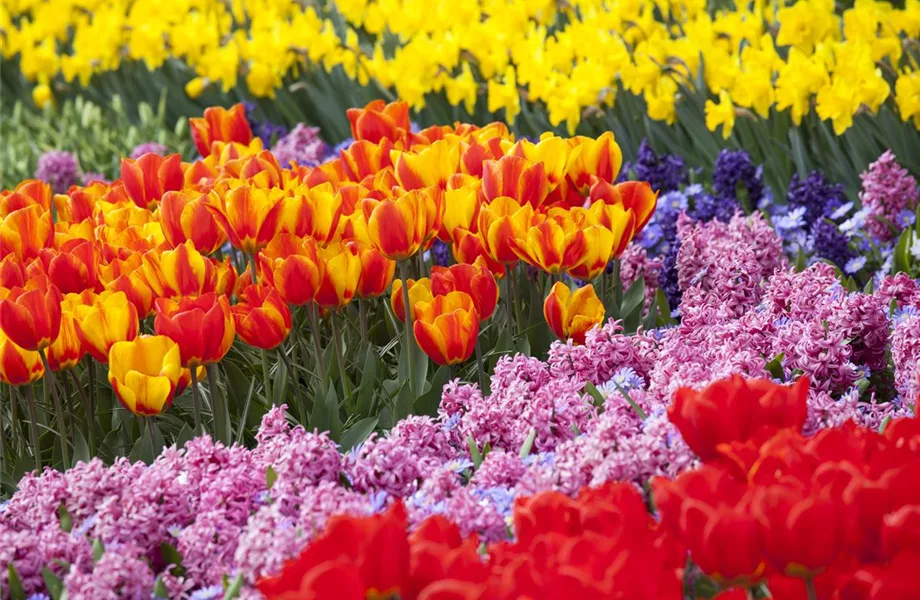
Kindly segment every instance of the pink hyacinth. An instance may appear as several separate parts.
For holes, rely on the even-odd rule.
[[[918,183],[908,172],[897,163],[894,155],[889,149],[869,166],[868,170],[861,174],[862,190],[859,194],[860,201],[869,211],[866,227],[871,236],[884,243],[897,236],[897,230],[903,227],[902,215],[905,211],[912,212],[916,209],[918,198]]]

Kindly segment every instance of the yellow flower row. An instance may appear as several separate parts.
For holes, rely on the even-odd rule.
[[[489,112],[503,110],[509,123],[520,113],[522,101],[544,103],[552,125],[565,124],[572,132],[587,110],[612,105],[620,87],[645,98],[650,119],[673,123],[683,88],[693,88],[700,72],[709,92],[720,100],[706,104],[706,126],[729,136],[737,115],[768,117],[770,110],[788,111],[796,124],[813,109],[821,119],[831,120],[838,135],[849,128],[856,113],[875,110],[892,97],[902,119],[920,127],[920,70],[916,60],[920,30],[920,0],[907,0],[904,10],[873,0],[859,0],[841,15],[835,13],[833,0],[800,0],[789,5],[759,0],[710,14],[703,0],[430,0],[339,0],[333,7],[346,22],[337,32],[329,14],[298,0],[10,0],[0,14],[0,51],[5,59],[18,55],[24,77],[38,83],[34,98],[41,103],[51,98],[47,84],[56,76],[87,85],[94,73],[118,69],[123,60],[142,61],[153,70],[169,59],[184,61],[197,75],[185,88],[193,98],[211,84],[230,91],[242,78],[252,95],[270,98],[285,76],[297,76],[311,62],[329,70],[338,67],[363,85],[373,78],[418,109],[425,106],[426,94],[443,92],[451,103],[472,110],[484,95]]]

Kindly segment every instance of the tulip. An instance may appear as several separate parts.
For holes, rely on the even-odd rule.
[[[454,189],[450,189],[445,192],[445,207],[441,230],[438,235],[441,240],[448,244],[452,239],[456,229],[475,231],[480,205],[480,201],[477,187],[471,185]]]
[[[31,205],[12,212],[7,215],[0,224],[0,259],[12,253],[21,260],[26,261],[38,256],[40,249],[52,246],[54,238],[54,228],[52,223],[50,211],[43,210],[40,205]]]
[[[481,207],[478,219],[478,233],[489,256],[495,261],[507,266],[517,262],[518,256],[511,244],[511,240],[525,237],[526,233],[538,220],[530,204],[521,205],[511,197],[499,197]]]
[[[341,163],[342,170],[350,181],[359,182],[366,178],[392,166],[391,153],[394,147],[393,143],[389,138],[384,138],[378,143],[374,143],[364,140],[357,140],[346,149],[340,151]]]
[[[43,212],[51,210],[52,190],[49,184],[41,180],[33,179],[23,181],[17,185],[14,190],[0,192],[0,218],[4,218],[11,213],[22,208],[39,205]]]
[[[429,278],[422,278],[418,280],[409,279],[409,302],[410,306],[414,307],[420,302],[430,302],[434,297],[431,287],[431,282]],[[404,304],[404,297],[402,291],[403,284],[402,280],[396,279],[393,283],[391,294],[390,303],[394,314],[400,322],[405,322],[406,314]]]
[[[226,293],[232,291],[236,276],[235,272],[226,258],[224,263],[202,256],[195,248],[190,240],[174,249],[160,252],[151,250],[142,256],[142,271],[144,278],[156,296],[174,299],[183,296],[198,296],[209,292]]]
[[[472,299],[480,321],[485,321],[493,314],[498,302],[499,294],[498,286],[484,259],[480,257],[472,264],[456,264],[448,268],[437,266],[432,267],[431,274],[431,291],[434,296],[445,295],[454,291],[466,292]],[[412,288],[410,288],[410,302],[412,299]]]
[[[367,219],[368,233],[372,242],[384,256],[392,260],[401,261],[417,253],[423,244],[432,238],[440,228],[444,210],[443,194],[438,188],[426,188],[421,190],[413,190],[395,199],[389,198],[379,201],[368,199],[362,200],[362,208]]]
[[[336,193],[331,184],[323,184],[315,188],[310,189],[305,193],[299,193],[293,197],[285,200],[281,216],[280,232],[293,234],[299,237],[310,236],[320,243],[324,244],[330,241],[336,232],[342,213],[342,196]]]
[[[41,379],[44,374],[44,368],[39,354],[35,351],[26,350],[16,344],[0,328],[0,381],[13,386],[25,385]]]
[[[429,146],[413,152],[403,152],[396,150],[391,151],[391,157],[396,178],[402,188],[406,190],[420,189],[432,186],[438,186],[443,190],[449,178],[459,171],[459,163],[460,151],[457,141],[439,140]]]
[[[374,144],[378,144],[384,139],[388,139],[393,142],[404,140],[411,130],[409,115],[409,107],[406,102],[398,101],[387,104],[382,100],[375,100],[366,105],[364,109],[347,109],[346,114],[351,125],[352,139],[357,140],[366,140]]]
[[[606,132],[596,139],[579,136],[569,140],[573,146],[580,146],[580,151],[573,151],[573,158],[570,162],[566,172],[567,177],[575,188],[583,195],[587,195],[592,183],[592,176],[609,183],[615,182],[622,165],[622,152],[616,141],[612,132]]]
[[[605,227],[598,225],[594,225],[583,228],[582,233],[585,244],[582,259],[579,263],[567,269],[568,274],[572,277],[586,281],[591,281],[603,273],[613,256],[614,248],[617,241],[614,233]]]
[[[250,285],[239,294],[240,303],[231,307],[237,334],[247,344],[265,350],[274,349],[286,339],[292,326],[292,316],[290,310],[277,291],[265,285]]]
[[[334,243],[326,247],[317,249],[317,254],[322,263],[320,287],[316,291],[315,302],[320,306],[326,308],[342,308],[350,302],[356,293],[362,269],[362,262],[353,246],[349,246],[341,243]]]
[[[91,241],[75,238],[64,243],[59,250],[44,248],[40,250],[38,259],[32,265],[40,266],[53,284],[57,286],[63,294],[81,292],[85,290],[94,290],[98,288],[97,271],[98,258],[96,254],[95,244]]]
[[[181,157],[178,153],[163,157],[152,153],[148,153],[135,160],[131,159],[121,159],[121,177],[126,191],[130,199],[140,208],[152,210],[156,207],[165,192],[182,189],[184,182],[183,174],[181,168]]]
[[[311,238],[301,238],[289,233],[282,233],[270,242],[258,255],[258,262],[265,282],[275,288],[284,300],[290,304],[299,305],[308,304],[314,300],[323,276],[322,272],[324,264],[317,253],[316,242]],[[245,279],[246,275],[239,279]]]
[[[46,277],[42,276],[27,283],[25,288],[17,287],[10,290],[8,295],[0,301],[0,326],[9,339],[25,350],[38,351],[47,348],[59,336],[61,317],[61,304],[62,296],[57,287],[50,283]]]
[[[209,195],[189,190],[167,192],[163,195],[157,214],[167,243],[174,249],[189,240],[201,254],[208,255],[220,248],[227,240],[226,235],[208,209]]]
[[[153,291],[141,272],[137,272],[129,275],[122,275],[111,281],[106,284],[105,289],[113,291],[120,291],[125,293],[130,302],[135,306],[139,319],[145,319],[151,312],[153,307],[154,295]]]
[[[585,259],[588,251],[586,238],[582,229],[578,228],[570,218],[554,218],[550,217],[521,233],[520,237],[511,238],[508,243],[518,257],[531,265],[553,274],[570,269],[582,263]]]
[[[82,360],[86,352],[84,345],[78,334],[74,311],[77,307],[85,304],[87,298],[79,294],[67,294],[62,301],[62,312],[61,325],[58,337],[47,349],[47,357],[51,371],[58,371],[73,367]],[[90,292],[86,296],[93,296]]]
[[[208,209],[226,233],[233,246],[249,254],[253,254],[265,246],[276,234],[280,226],[281,213],[284,206],[283,198],[284,192],[279,189],[266,190],[244,185],[229,190],[221,197],[212,197]]]
[[[157,335],[165,335],[177,343],[181,353],[181,363],[184,368],[195,368],[220,361],[229,350],[235,336],[234,322],[227,297],[212,292],[196,298],[180,298],[178,302],[163,298],[156,299],[156,317],[154,323],[154,328]]]
[[[505,274],[506,270],[505,266],[491,257],[487,251],[482,238],[477,234],[461,228],[455,228],[452,234],[452,252],[457,262],[463,264],[473,264],[478,258],[482,258],[490,270],[496,278],[503,278]]]
[[[24,287],[29,278],[27,272],[25,263],[14,254],[7,254],[0,262],[0,287],[10,289],[17,287]]]
[[[372,298],[382,295],[393,281],[396,266],[395,262],[387,258],[374,247],[359,241],[350,241],[345,244],[358,256],[361,262],[361,272],[356,291],[357,298]]]
[[[590,190],[590,201],[594,203],[600,200],[609,205],[620,205],[626,210],[631,212],[636,219],[633,234],[638,234],[650,220],[657,205],[658,192],[653,190],[647,182],[626,182],[614,185],[605,181],[595,178]],[[610,227],[609,223],[602,223],[606,226]]]
[[[207,157],[211,154],[213,142],[234,143],[248,145],[253,138],[252,132],[245,115],[245,107],[241,104],[237,104],[227,110],[221,107],[210,107],[204,110],[204,118],[190,118],[189,122],[192,138],[199,153],[202,157]]]
[[[596,295],[593,285],[589,284],[577,289],[573,294],[569,287],[561,282],[557,282],[545,300],[543,310],[545,319],[553,332],[562,340],[570,339],[577,344],[584,344],[586,332],[603,321],[605,310],[603,305]]]
[[[431,302],[419,302],[415,307],[414,334],[419,346],[435,362],[442,365],[451,365],[466,361],[474,351],[479,329],[478,315],[470,295],[463,292],[454,291],[442,296],[436,296]]]
[[[107,360],[109,364],[108,379],[118,399],[126,409],[137,415],[154,415],[159,414],[168,408],[174,399],[181,375],[180,354],[179,346],[167,336],[144,336],[128,341],[119,341],[111,346]]]
[[[77,333],[86,351],[102,364],[107,362],[110,349],[116,342],[133,340],[138,334],[138,315],[135,306],[129,302],[125,293],[117,291],[105,291],[100,294],[92,305],[82,305],[74,307],[74,316]]]
[[[519,156],[505,156],[496,161],[487,161],[483,164],[482,185],[483,196],[489,202],[501,196],[513,198],[520,205],[528,204],[534,209],[538,209],[543,203],[549,192],[549,183],[542,163],[536,163]]]

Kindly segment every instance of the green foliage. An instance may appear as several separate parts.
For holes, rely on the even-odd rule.
[[[120,96],[114,96],[106,106],[100,106],[80,97],[66,100],[60,107],[48,107],[39,113],[17,101],[11,108],[6,102],[0,116],[0,136],[3,140],[0,150],[0,188],[11,188],[24,179],[33,178],[39,156],[49,150],[63,150],[76,153],[83,173],[100,173],[111,180],[119,176],[121,158],[128,157],[135,146],[147,142],[157,142],[166,146],[170,152],[178,152],[188,159],[192,157],[194,150],[186,120],[167,120],[167,95],[164,91],[154,105],[141,103],[134,107],[137,116],[130,117]]]

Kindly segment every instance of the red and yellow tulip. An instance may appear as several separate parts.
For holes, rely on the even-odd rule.
[[[213,253],[227,241],[227,235],[206,207],[212,201],[207,194],[190,190],[166,192],[163,196],[157,214],[166,241],[173,249],[189,240],[199,252],[205,255]]]
[[[0,329],[0,381],[13,386],[25,385],[42,378],[44,374],[44,368],[38,352],[23,349],[10,339],[4,332]]]
[[[383,255],[392,260],[403,260],[417,253],[424,243],[433,238],[440,228],[444,210],[443,193],[439,188],[426,188],[408,192],[397,198],[389,198],[379,201],[368,198],[362,201],[362,208],[367,219],[368,231],[371,241]]]
[[[253,137],[251,129],[245,115],[245,107],[241,104],[237,104],[227,110],[221,107],[212,107],[205,109],[203,118],[193,118],[189,120],[192,138],[200,155],[207,158],[212,152],[212,146],[214,142],[234,143],[248,145]]]
[[[12,288],[0,302],[0,326],[8,338],[23,349],[33,351],[42,350],[50,346],[59,335],[61,320],[61,305],[62,295],[56,286],[50,283],[46,277],[41,276],[28,282],[25,288],[20,287]]]
[[[357,140],[366,140],[375,144],[384,139],[388,139],[393,142],[404,140],[411,130],[409,115],[409,105],[405,102],[399,101],[385,104],[383,100],[374,100],[362,109],[348,109],[346,113],[351,125],[352,139]]]
[[[499,290],[495,279],[483,258],[479,256],[473,264],[459,264],[453,265],[448,268],[436,266],[431,269],[431,293],[436,296],[448,294],[455,291],[464,292],[470,296],[476,309],[480,321],[486,320],[494,313],[499,297]],[[410,286],[410,302],[412,289]]]
[[[121,166],[121,178],[128,196],[138,207],[153,210],[166,192],[183,189],[184,179],[181,167],[181,157],[178,153],[163,157],[152,153],[148,153],[136,159],[122,159]]]
[[[434,298],[431,287],[431,280],[426,277],[416,280],[411,278],[408,280],[409,290],[409,302],[410,306],[415,307],[418,303],[430,301]],[[405,322],[406,314],[402,289],[403,284],[402,280],[396,279],[393,283],[390,299],[390,304],[394,314],[400,322]]]
[[[471,297],[464,292],[454,291],[445,295],[437,296],[429,302],[416,303],[413,327],[416,340],[423,351],[435,362],[442,365],[451,365],[466,361],[474,351],[479,329],[479,319]]]
[[[316,292],[315,301],[320,307],[338,309],[344,307],[354,298],[362,272],[362,262],[355,247],[340,243],[333,243],[326,247],[317,249],[317,254],[322,263],[320,286]]]
[[[264,190],[247,185],[242,185],[228,190],[222,197],[218,194],[211,197],[208,207],[215,219],[222,227],[233,246],[249,254],[253,254],[268,244],[278,231],[281,223],[281,213],[284,206],[284,192],[279,189]]]
[[[165,298],[156,299],[155,333],[168,337],[177,343],[180,349],[182,366],[186,368],[195,368],[220,361],[229,350],[235,337],[235,328],[229,302],[226,296],[209,293],[196,298],[182,298],[176,302]]]
[[[138,334],[138,316],[136,308],[128,299],[124,292],[116,291],[105,291],[100,294],[91,305],[78,305],[73,308],[76,330],[85,350],[98,361],[105,363],[108,359],[110,349],[117,342],[133,340]]]
[[[261,275],[268,284],[274,287],[286,302],[296,305],[302,305],[312,302],[315,298],[323,277],[322,272],[325,265],[318,255],[316,243],[312,238],[301,238],[291,233],[281,233],[266,246],[258,255]]]
[[[162,413],[171,405],[180,383],[182,372],[179,346],[167,336],[144,336],[128,341],[121,341],[112,345],[108,357],[108,379],[118,399],[126,409],[137,415],[154,415]]]
[[[239,293],[240,302],[231,308],[237,334],[247,344],[265,350],[274,349],[286,339],[292,327],[292,316],[290,310],[277,291],[266,285],[250,285]]]
[[[570,339],[577,344],[584,344],[586,333],[592,328],[602,323],[605,313],[604,307],[595,292],[593,285],[588,284],[578,289],[573,293],[569,287],[561,282],[556,282],[544,303],[543,312],[547,323],[560,340]]]

